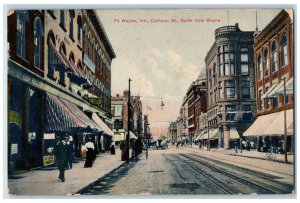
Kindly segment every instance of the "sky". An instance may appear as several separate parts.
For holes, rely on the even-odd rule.
[[[256,27],[256,10],[257,12],[257,26],[260,31],[279,13],[281,9],[167,9],[163,10],[143,9],[125,9],[121,10],[97,10],[99,16],[114,50],[116,54],[111,66],[112,74],[112,96],[118,94],[122,95],[124,90],[128,88],[128,79],[131,78],[131,91],[132,95],[140,95],[143,106],[143,114],[149,115],[151,133],[155,136],[166,135],[170,121],[175,121],[179,115],[180,107],[187,90],[191,83],[196,80],[200,73],[205,73],[205,57],[214,42],[214,30],[221,26],[233,25],[238,22],[241,31],[254,31]],[[161,110],[161,101],[160,97],[165,105]]]

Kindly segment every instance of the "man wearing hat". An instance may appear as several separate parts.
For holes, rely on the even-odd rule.
[[[69,153],[69,147],[67,143],[69,137],[62,135],[59,136],[59,141],[56,143],[55,148],[55,154],[59,171],[59,179],[63,182],[65,181],[64,172],[65,172],[68,161]]]

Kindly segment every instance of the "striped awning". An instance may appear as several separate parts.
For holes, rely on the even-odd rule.
[[[92,120],[98,124],[101,128],[103,133],[108,135],[110,136],[114,136],[114,134],[112,130],[107,126],[97,114],[98,113],[93,113],[92,116]]]
[[[101,128],[94,122],[90,119],[88,117],[78,106],[68,101],[58,97],[50,93],[46,93],[46,112],[45,129],[45,133],[66,132],[100,132]]]

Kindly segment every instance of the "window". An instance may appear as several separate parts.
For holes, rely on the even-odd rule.
[[[224,99],[224,96],[222,86],[222,82],[219,82],[218,86],[219,90],[219,97],[220,99]]]
[[[225,75],[227,76],[231,75],[230,74],[229,64],[227,63],[224,64],[225,70]]]
[[[225,62],[229,62],[229,53],[225,53],[224,56]]]
[[[284,66],[288,65],[288,52],[287,43],[287,39],[286,35],[283,35],[282,39],[281,40],[280,47],[281,45],[281,56],[282,66]]]
[[[235,65],[234,64],[230,64],[230,75],[235,75]]]
[[[248,52],[248,47],[242,47],[240,48],[241,52]]]
[[[242,81],[241,86],[242,84],[242,98],[250,98],[250,81]]]
[[[278,70],[278,62],[277,47],[275,41],[272,45],[272,72],[274,72]]]
[[[267,109],[270,108],[270,99],[268,98],[266,98]],[[265,89],[265,93],[268,92],[269,88],[270,87],[266,87]]]
[[[274,97],[273,100],[273,108],[279,107],[278,106],[278,97]]]
[[[42,52],[41,46],[42,41],[41,39],[43,35],[43,28],[41,20],[39,17],[36,17],[34,23],[34,66],[38,68],[42,68],[41,65],[41,50]]]
[[[214,64],[213,70],[213,74],[214,86],[218,85],[217,84],[217,75],[216,68],[216,64]]]
[[[263,73],[262,61],[261,56],[260,54],[258,57],[258,62],[257,66],[258,70],[258,79],[261,80],[263,75],[262,73]]]
[[[234,53],[230,53],[230,61],[234,61]]]
[[[221,51],[221,46],[219,46],[218,48],[218,52],[219,54],[222,50]]]
[[[241,75],[249,75],[249,68],[248,64],[241,64]]]
[[[219,65],[219,74],[220,78],[222,76],[224,76],[223,65],[221,65],[223,64]]]
[[[225,97],[228,98],[233,98],[237,97],[235,95],[235,81],[231,80],[225,81],[225,85],[224,83],[225,89]]]
[[[261,110],[263,109],[263,103],[262,94],[262,90],[259,90],[259,96],[258,94],[260,103],[259,110]]]
[[[73,23],[74,19],[73,21],[74,17],[74,10],[70,10],[69,12],[70,16],[70,23],[69,28],[70,38],[74,39],[72,38],[74,38],[73,35],[73,25],[74,21]]]
[[[229,50],[228,45],[224,45],[223,48],[224,48],[224,52],[230,51]]]
[[[264,54],[264,62],[265,72],[265,76],[268,76],[270,72],[269,61],[268,53],[268,49],[265,49]]]
[[[241,62],[248,62],[248,54],[242,53],[241,56]]]
[[[17,51],[17,55],[22,58],[25,59],[25,27],[26,23],[28,20],[28,12],[26,11],[18,11],[16,12],[17,18]]]
[[[237,112],[236,105],[227,105],[225,106],[226,114],[226,121],[236,121],[236,116]]]
[[[223,63],[222,54],[218,54],[218,62],[219,64]]]
[[[77,29],[78,27],[77,36],[78,42],[81,43],[81,33],[82,27],[81,16],[78,16],[77,19]]]
[[[64,10],[60,10],[60,24],[62,28],[65,28],[65,14]]]
[[[244,105],[242,106],[243,116],[243,120],[246,121],[251,121],[253,117],[252,115],[251,106],[252,105]]]

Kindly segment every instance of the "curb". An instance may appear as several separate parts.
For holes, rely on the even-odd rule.
[[[257,159],[269,161],[265,158],[259,157],[254,157],[242,155],[236,154],[227,154],[233,156],[238,156],[246,158]],[[275,160],[270,162],[274,162],[285,163],[285,161],[281,160]],[[287,164],[294,164],[294,163],[290,161],[289,160]]]
[[[109,173],[104,174],[104,175],[95,181],[91,183],[79,190],[72,194],[73,195],[78,196],[76,195],[81,195],[82,191],[83,193],[84,191],[89,189],[95,185],[100,182],[108,176],[110,175],[123,166],[129,163],[125,161],[122,164],[108,172]],[[131,157],[129,160],[129,161],[133,159],[135,157]]]

